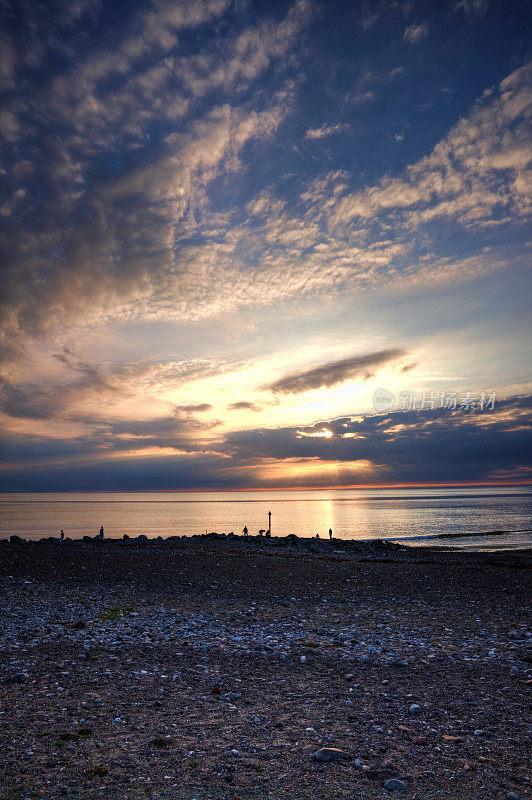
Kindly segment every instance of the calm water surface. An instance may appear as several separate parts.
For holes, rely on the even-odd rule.
[[[30,540],[58,534],[61,528],[72,538],[96,534],[102,524],[108,537],[119,537],[126,533],[131,536],[143,533],[150,537],[204,533],[208,531],[240,533],[246,524],[251,534],[268,527],[268,511],[272,511],[272,535],[279,535],[326,536],[330,526],[338,537],[349,539],[408,539],[410,544],[427,544],[427,538],[443,533],[465,534],[458,539],[435,540],[441,544],[464,546],[532,546],[532,533],[523,532],[494,537],[480,537],[481,532],[496,530],[518,531],[532,527],[532,487],[492,487],[488,488],[384,490],[315,490],[283,492],[135,493],[4,494],[0,496],[0,536],[17,534]]]

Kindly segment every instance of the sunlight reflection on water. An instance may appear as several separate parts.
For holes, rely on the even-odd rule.
[[[2,536],[17,534],[31,540],[58,534],[60,529],[73,538],[96,534],[103,523],[108,537],[144,534],[151,536],[187,535],[209,531],[240,533],[246,524],[252,534],[268,527],[267,511],[272,511],[272,534],[277,535],[326,536],[330,526],[337,537],[351,539],[408,538],[412,544],[428,543],[424,537],[447,533],[477,534],[494,530],[517,530],[531,527],[532,495],[530,487],[491,487],[491,488],[365,490],[311,490],[295,492],[118,493],[4,494],[0,500],[1,515],[0,530]],[[484,537],[474,541],[494,548],[503,543],[532,546],[531,533],[516,533],[502,537]],[[438,539],[431,543],[455,546],[472,543],[469,539]]]

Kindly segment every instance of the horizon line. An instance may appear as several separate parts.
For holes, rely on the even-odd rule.
[[[378,483],[372,484],[355,484],[343,486],[334,485],[310,486],[254,487],[230,488],[186,488],[164,489],[38,489],[26,490],[22,489],[0,490],[0,497],[5,494],[22,493],[26,494],[65,493],[107,493],[111,494],[154,493],[172,493],[181,494],[185,493],[262,492],[331,491],[377,489],[454,488],[492,488],[507,486],[514,486],[519,487],[532,486],[532,480],[514,480],[508,481],[427,482],[404,482],[389,484]]]

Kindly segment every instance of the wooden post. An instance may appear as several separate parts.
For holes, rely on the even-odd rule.
[[[268,525],[268,530],[271,536],[271,513],[269,510],[268,515],[269,520]]]

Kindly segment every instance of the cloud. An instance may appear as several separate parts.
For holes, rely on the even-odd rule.
[[[358,378],[365,380],[372,376],[377,369],[407,354],[402,348],[390,348],[362,356],[355,356],[315,367],[311,369],[292,373],[276,381],[265,388],[275,393],[292,393],[296,394],[323,387],[330,387],[351,379]]]
[[[319,128],[306,130],[305,138],[310,139],[320,139],[336,133],[351,133],[352,129],[350,125],[346,123],[338,123],[334,125],[323,125]]]
[[[122,401],[133,398],[142,392],[155,394],[161,386],[165,392],[182,387],[188,381],[215,374],[224,365],[202,360],[168,361],[164,362],[148,361],[109,365],[103,366],[84,362],[65,347],[63,353],[52,354],[53,358],[66,368],[60,375],[52,374],[37,381],[25,380],[18,376],[0,378],[0,410],[10,417],[17,419],[44,420],[77,420],[87,424],[97,423]],[[174,405],[174,418],[211,411],[213,407],[207,403]]]
[[[497,91],[487,91],[473,109],[470,115],[459,121],[429,155],[408,167],[404,176],[385,176],[377,185],[339,198],[330,210],[331,219],[342,226],[353,219],[368,219],[395,214],[395,224],[414,229],[440,218],[457,218],[463,226],[479,226],[486,222],[497,224],[498,215],[504,221],[511,214],[513,218],[524,218],[532,206],[526,178],[530,168],[530,125],[532,112],[530,83],[531,65],[527,64],[504,79]]]
[[[454,411],[445,409],[409,411],[392,411],[386,414],[360,415],[323,421],[301,428],[285,428],[238,431],[228,435],[224,447],[234,460],[260,459],[266,463],[279,462],[292,459],[336,464],[341,473],[341,464],[366,464],[366,469],[354,479],[352,474],[343,475],[338,483],[414,483],[458,481],[482,481],[497,480],[497,470],[503,470],[505,480],[519,480],[523,474],[523,468],[531,466],[530,429],[532,425],[532,396],[518,396],[498,400],[493,411],[471,412],[458,408]],[[331,474],[326,470],[324,483],[331,482]]]
[[[238,401],[231,404],[227,407],[231,410],[247,410],[257,412],[261,411],[262,407],[252,402],[246,401]]]
[[[289,204],[270,186],[264,186],[242,206],[246,214],[214,209],[214,182],[245,172],[244,154],[257,140],[268,141],[279,130],[295,102],[293,80],[268,96],[255,81],[275,63],[279,67],[312,14],[310,5],[298,2],[281,21],[268,20],[226,37],[214,38],[212,51],[181,56],[173,50],[142,49],[140,61],[134,45],[117,48],[130,65],[116,71],[112,93],[93,63],[103,58],[102,75],[110,75],[104,40],[96,54],[85,54],[79,73],[87,75],[96,104],[80,110],[54,79],[25,112],[23,128],[28,138],[38,131],[45,104],[70,132],[61,138],[42,130],[42,159],[15,156],[12,170],[7,172],[2,243],[5,261],[2,301],[4,340],[39,337],[80,325],[100,325],[109,320],[198,320],[248,305],[264,306],[295,296],[327,295],[388,285],[401,287],[467,279],[508,262],[491,250],[465,258],[440,257],[431,240],[435,221],[452,220],[464,230],[524,221],[530,208],[527,155],[530,149],[527,66],[507,77],[497,90],[490,90],[429,154],[398,175],[388,174],[372,185],[352,191],[353,176],[338,170],[312,179]],[[189,105],[163,136],[152,137],[152,121],[161,117],[168,105],[163,88]],[[357,80],[356,91],[365,91],[383,77],[364,71]],[[163,3],[164,25],[192,24],[196,16],[174,18]],[[205,4],[199,24],[222,12],[226,6]],[[425,252],[418,253],[412,231],[423,230]],[[76,72],[81,87],[77,104],[89,101],[83,81]],[[21,114],[16,103],[5,110],[20,124]],[[59,78],[79,87],[71,73]],[[309,130],[321,135],[337,125]],[[112,116],[120,106],[128,118]]]
[[[209,32],[213,46],[185,56],[179,52],[178,30],[211,23],[229,8],[227,1],[179,3],[159,2],[115,26],[110,37],[99,38],[97,48],[88,51],[84,40],[79,57],[71,51],[64,58],[76,59],[75,69],[65,69],[34,86],[28,80],[24,97],[13,96],[6,105],[0,121],[7,136],[14,144],[2,212],[10,226],[3,225],[4,276],[3,305],[4,330],[12,337],[34,336],[70,324],[95,323],[127,316],[159,317],[172,311],[181,318],[216,313],[218,288],[209,289],[208,265],[195,248],[179,247],[202,222],[208,205],[207,187],[218,177],[242,170],[241,152],[251,140],[271,136],[285,116],[292,101],[293,87],[289,80],[267,95],[254,81],[285,54],[310,17],[311,5],[298,0],[280,20],[265,18],[235,34],[221,35],[213,25]],[[44,28],[42,41],[53,49],[56,33]],[[31,28],[34,13],[29,5],[21,27]],[[228,286],[229,277],[221,274],[216,283]],[[25,148],[36,160],[19,159]],[[32,165],[22,184],[23,164]],[[45,122],[50,115],[56,127]],[[39,282],[39,292],[30,289]]]
[[[489,6],[488,0],[460,0],[454,7],[454,12],[462,12],[471,17],[479,17],[485,14]]]
[[[406,27],[403,36],[404,41],[410,44],[416,44],[426,38],[429,32],[429,26],[427,22],[417,23],[419,24],[414,23]]]
[[[392,411],[386,414],[347,416],[306,426],[234,431],[213,444],[197,442],[198,431],[174,432],[172,417],[152,421],[150,425],[133,421],[111,430],[107,427],[98,428],[82,442],[16,434],[6,435],[4,446],[4,491],[56,489],[59,484],[66,490],[87,489],[160,490],[180,488],[203,489],[298,486],[474,482],[525,480],[530,479],[530,430],[532,426],[532,396],[517,396],[497,400],[495,409],[476,412],[442,409],[418,411]],[[172,455],[167,453],[169,444],[176,452]]]
[[[177,406],[175,407],[177,411],[181,412],[204,412],[212,410],[212,405],[207,403],[203,403],[199,404],[193,404]]]
[[[399,73],[389,58],[381,68],[364,69],[357,60],[341,98],[332,82],[329,104],[316,109],[309,105],[305,77],[312,51],[307,35],[314,4],[299,2],[251,14],[231,2],[149,2],[124,15],[96,2],[42,4],[22,1],[14,6],[1,56],[6,92],[0,120],[5,135],[1,194],[3,270],[2,291],[2,404],[9,424],[18,430],[70,425],[88,451],[162,446],[166,438],[191,448],[193,437],[220,439],[212,407],[182,388],[186,381],[223,371],[218,360],[149,355],[150,346],[159,350],[159,332],[167,325],[180,323],[179,353],[196,348],[199,321],[220,316],[221,329],[234,310],[255,306],[259,348],[278,334],[269,328],[267,309],[317,299],[324,305],[380,288],[390,292],[419,291],[474,278],[525,260],[520,244],[529,212],[530,66],[524,66],[487,91],[443,137],[436,129],[427,149],[406,121],[413,106],[404,109],[409,152],[424,153],[409,164],[377,157],[363,170],[366,108],[360,108],[356,150],[348,147],[346,122],[311,128],[312,120],[342,119],[341,106],[381,97]],[[271,389],[278,396],[369,374],[380,365],[361,367],[339,362],[281,377]],[[373,3],[360,8],[384,21],[390,13],[401,15],[400,38],[408,16],[405,4]],[[142,336],[140,363],[112,363],[118,351],[135,360],[136,335]],[[137,425],[134,431],[111,427],[129,415]],[[79,352],[93,354],[80,359],[62,345],[80,340]],[[240,347],[243,335],[240,327],[228,347]],[[244,385],[235,397],[256,396]],[[294,132],[307,140],[292,149]],[[143,328],[125,341],[139,320]],[[496,233],[507,237],[498,248]],[[257,403],[239,409],[260,410]],[[223,410],[233,398],[222,397]]]

